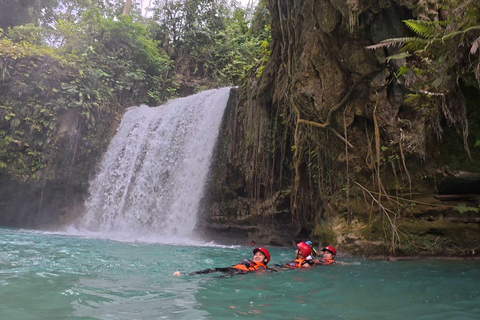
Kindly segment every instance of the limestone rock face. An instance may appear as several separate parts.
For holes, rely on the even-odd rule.
[[[439,173],[444,165],[433,153],[440,154],[439,142],[429,135],[428,122],[422,111],[404,102],[407,92],[395,79],[394,72],[404,61],[386,62],[386,56],[393,54],[394,50],[370,50],[365,47],[389,38],[403,37],[409,34],[402,21],[433,14],[428,1],[421,5],[414,1],[373,0],[269,0],[268,6],[272,16],[272,53],[260,77],[253,76],[239,88],[238,97],[233,97],[227,111],[212,175],[212,183],[201,224],[208,227],[210,233],[220,233],[246,242],[253,239],[273,244],[290,244],[294,239],[319,241],[320,245],[335,244],[342,250],[358,254],[444,254],[449,243],[461,248],[456,253],[463,254],[480,236],[468,236],[469,241],[452,240],[450,231],[459,227],[442,220],[455,214],[452,204],[446,205],[434,198],[435,184],[446,176]],[[478,224],[474,223],[464,227],[462,234],[474,235]],[[435,229],[427,229],[427,217],[436,223]],[[439,232],[444,235],[435,241],[434,234]]]

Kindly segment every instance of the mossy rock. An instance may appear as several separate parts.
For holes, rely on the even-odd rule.
[[[397,226],[400,231],[400,247],[402,252],[406,254],[444,255],[456,254],[457,255],[465,255],[469,252],[468,248],[475,250],[480,242],[480,225],[476,223],[470,223],[454,222],[441,219],[434,221],[419,220],[413,221],[398,221]]]
[[[335,234],[333,230],[329,225],[325,224],[316,224],[314,230],[314,234],[315,236],[318,240],[321,245],[332,244],[330,245],[335,245],[336,243],[336,238]]]

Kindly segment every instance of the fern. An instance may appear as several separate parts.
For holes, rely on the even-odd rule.
[[[442,41],[444,41],[454,37],[457,35],[462,34],[462,35],[468,32],[475,30],[480,30],[480,25],[476,26],[474,26],[467,28],[468,29],[452,32],[442,37]]]
[[[407,27],[411,30],[418,35],[428,39],[431,39],[437,36],[440,31],[442,26],[448,25],[448,21],[434,21],[414,20],[403,20]]]
[[[416,94],[410,93],[404,101],[405,103],[410,104],[408,103],[413,103],[422,97],[421,96],[420,94]]]
[[[396,77],[401,77],[408,73],[409,69],[410,70],[405,64],[401,66],[400,66],[397,71],[396,73]]]
[[[401,51],[416,52],[422,50],[423,50],[432,44],[434,40],[418,39],[419,40],[407,42],[401,49],[403,50]]]
[[[476,213],[478,213],[480,210],[479,208],[474,207],[470,207],[465,204],[467,203],[462,203],[457,206],[456,205],[453,209],[457,211],[462,214],[467,212],[472,211]]]
[[[421,43],[425,43],[427,42],[423,39],[415,37],[403,37],[399,38],[393,38],[384,40],[379,43],[374,45],[368,46],[365,48],[373,50],[381,48],[387,48],[396,46],[401,47],[406,43],[418,42]]]
[[[418,21],[412,20],[404,20],[403,22],[405,23],[408,28],[418,35],[419,35],[425,38],[432,38],[434,37],[436,32],[433,28],[429,28],[429,27],[422,23],[418,23]]]
[[[399,51],[384,60],[388,61],[407,58],[405,64],[397,70],[396,76],[398,83],[405,87],[410,93],[404,101],[408,103],[417,104],[428,110],[430,115],[439,114],[438,120],[443,116],[447,121],[447,125],[454,127],[459,133],[463,131],[463,139],[466,152],[470,155],[467,142],[468,130],[468,121],[460,83],[476,86],[476,81],[480,89],[480,54],[480,23],[480,0],[440,0],[436,2],[440,7],[430,8],[424,18],[433,20],[407,20],[403,21],[414,36],[410,37],[387,39],[377,44],[366,47],[370,49],[384,49],[392,47],[397,47]],[[442,131],[440,121],[436,120],[434,129],[440,139]],[[480,212],[480,208],[470,208],[465,205],[456,209]],[[449,16],[448,20],[438,21],[445,16]],[[427,1],[420,1],[421,5],[425,6]]]
[[[388,57],[386,58],[386,62],[389,62],[391,60],[399,60],[404,59],[411,56],[411,54],[407,52],[402,52]]]

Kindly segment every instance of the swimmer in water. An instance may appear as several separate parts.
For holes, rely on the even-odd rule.
[[[242,261],[231,267],[217,268],[208,269],[197,271],[190,273],[190,275],[200,274],[204,274],[218,272],[226,273],[230,274],[239,273],[245,273],[264,270],[273,271],[267,267],[267,265],[271,258],[270,254],[267,249],[262,247],[258,247],[253,250],[254,255],[252,260],[246,259]],[[181,275],[179,271],[177,271],[172,275],[179,276]]]
[[[295,260],[291,261],[291,262],[284,265],[278,266],[280,268],[276,270],[279,270],[293,269],[302,268],[309,268],[313,265],[313,261],[310,256],[312,251],[311,246],[304,242],[300,242],[296,244],[297,249],[295,251]]]

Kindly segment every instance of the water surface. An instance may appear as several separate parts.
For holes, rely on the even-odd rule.
[[[123,242],[22,230],[0,229],[0,319],[222,319],[245,318],[274,319],[318,319],[324,317],[346,319],[480,319],[480,261],[441,261],[433,260],[392,262],[360,259],[339,259],[353,264],[346,266],[315,267],[310,270],[290,270],[284,272],[227,276],[219,274],[173,277],[172,273],[178,270],[184,273],[207,268],[228,266],[252,255],[250,246],[199,245],[195,246]],[[285,262],[293,257],[293,249],[268,247],[272,255],[271,264]]]

